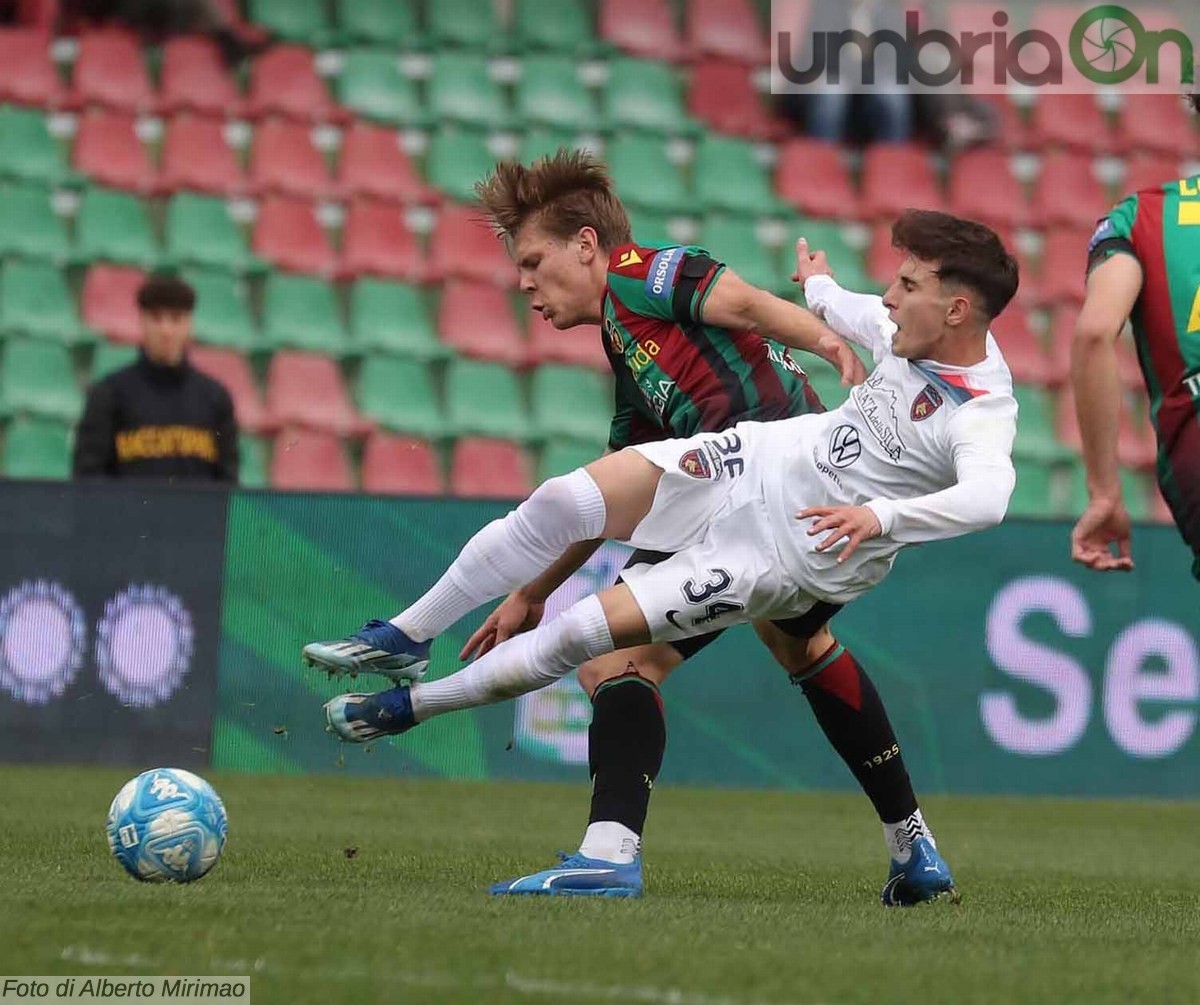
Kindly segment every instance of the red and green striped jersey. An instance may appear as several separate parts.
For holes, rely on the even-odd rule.
[[[1151,415],[1158,437],[1160,455],[1169,454],[1184,424],[1200,415],[1200,175],[1132,193],[1101,220],[1089,244],[1089,270],[1115,253],[1133,254],[1143,267],[1143,287],[1131,317],[1138,355],[1151,400]]]
[[[791,357],[787,349],[752,332],[737,332],[705,324],[701,319],[704,302],[725,267],[699,248],[687,246],[647,246],[631,243],[616,248],[610,257],[602,324],[605,347],[616,378],[616,409],[609,438],[613,450],[632,444],[723,429],[739,421],[777,419],[824,409],[802,370]]]

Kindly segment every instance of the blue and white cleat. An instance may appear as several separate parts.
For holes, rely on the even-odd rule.
[[[351,693],[340,695],[325,704],[327,731],[334,733],[344,742],[365,743],[385,736],[403,733],[417,725],[413,713],[409,687],[398,687],[373,694]]]
[[[577,853],[569,856],[559,851],[560,865],[543,871],[493,884],[488,891],[495,896],[523,895],[631,898],[641,897],[643,891],[642,863],[640,854],[629,865],[584,857]]]
[[[323,669],[333,677],[348,674],[353,678],[360,673],[373,673],[381,675],[396,684],[405,684],[420,679],[429,663],[430,642],[414,642],[402,631],[387,621],[370,620],[356,632],[342,640],[309,643],[302,649],[302,658],[307,665]]]
[[[881,902],[888,907],[908,907],[945,896],[953,903],[958,903],[961,898],[954,885],[949,868],[928,838],[918,836],[913,843],[910,857],[905,864],[892,860],[888,879],[881,893]]]

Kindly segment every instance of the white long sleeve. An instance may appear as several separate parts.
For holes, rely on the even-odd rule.
[[[804,293],[809,309],[841,336],[871,351],[877,363],[890,344],[897,327],[889,318],[887,309],[879,296],[851,292],[844,289],[830,276],[812,276],[804,283]]]

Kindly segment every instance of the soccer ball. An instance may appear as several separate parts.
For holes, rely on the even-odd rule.
[[[226,813],[221,800],[211,785],[193,773],[178,768],[159,768],[146,771],[126,783],[117,794],[110,807],[106,828],[110,850],[127,872],[138,880],[156,882],[190,882],[203,876],[216,864],[225,842],[227,829]]]

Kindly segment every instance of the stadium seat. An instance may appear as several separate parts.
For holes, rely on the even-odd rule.
[[[528,457],[518,444],[503,440],[468,437],[458,440],[454,445],[451,462],[450,489],[452,495],[461,498],[500,499],[524,499],[533,489],[531,465]]]
[[[844,219],[857,219],[861,212],[858,194],[854,188],[841,145],[797,136],[781,145],[776,168],[776,191],[781,198],[808,216]]]
[[[639,207],[635,208],[627,207],[627,214],[630,220],[634,241],[643,245],[660,246],[678,243],[671,235],[671,216],[667,214]]]
[[[593,49],[593,30],[586,0],[516,0],[514,20],[515,46],[517,51],[551,50],[571,54],[581,54]]]
[[[188,193],[179,193],[167,203],[165,222],[165,257],[173,265],[196,265],[239,272],[256,269],[258,263],[250,251],[241,227],[233,218],[224,200]]]
[[[72,180],[73,176],[60,149],[58,142],[51,134],[48,127],[49,119],[39,111],[8,106],[0,106],[0,177],[49,186],[60,185]]]
[[[187,269],[181,276],[194,287],[196,294],[196,306],[193,316],[193,332],[196,340],[209,345],[234,348],[242,352],[265,352],[267,348],[259,336],[250,311],[245,283],[230,273],[215,269]]]
[[[1112,150],[1114,139],[1104,114],[1097,102],[1096,95],[1092,93],[1075,94],[1040,94],[1031,113],[1032,142],[1039,150],[1063,148],[1089,155],[1096,155]]]
[[[1104,188],[1093,172],[1091,157],[1059,151],[1047,154],[1043,159],[1034,197],[1035,218],[1041,227],[1067,226],[1094,229],[1097,220],[1111,208],[1111,202]]]
[[[20,28],[0,29],[0,65],[6,69],[0,76],[0,100],[46,108],[59,108],[67,103],[67,92],[60,79],[50,53],[50,39],[40,31]]]
[[[153,237],[147,204],[136,196],[129,193],[89,187],[82,198],[76,220],[75,256],[83,262],[104,261],[150,267],[158,261],[159,253]]]
[[[526,132],[521,139],[518,158],[523,163],[530,163],[543,157],[552,156],[561,148],[569,150],[588,149],[596,150],[583,137],[570,130],[535,127]]]
[[[329,22],[324,0],[247,0],[247,12],[250,19],[283,41],[300,43],[313,48],[323,48],[334,43],[334,32]]]
[[[170,115],[188,112],[236,118],[242,115],[242,101],[234,75],[226,70],[216,44],[209,39],[192,36],[183,36],[170,39],[162,46],[162,64],[160,74],[160,100],[163,110]]]
[[[619,58],[610,62],[608,80],[603,93],[604,122],[610,128],[623,130],[638,129],[659,133],[665,132],[674,133],[689,131],[693,124],[684,111],[682,84],[677,70],[669,64],[651,60]]]
[[[685,23],[686,39],[690,57],[702,65],[703,59],[714,58],[734,60],[750,66],[764,65],[770,61],[770,51],[767,38],[751,0],[689,0],[685,7]]]
[[[675,62],[683,58],[686,53],[675,22],[671,4],[666,0],[600,0],[598,20],[599,34],[603,40],[632,55]]]
[[[1126,94],[1123,99],[1117,143],[1118,149],[1124,154],[1159,155],[1177,160],[1200,157],[1200,143],[1187,110],[1176,94]]]
[[[450,351],[438,341],[433,321],[421,291],[415,287],[401,283],[362,277],[349,290],[350,328],[353,346],[363,352],[385,352],[425,361],[444,358]]]
[[[476,435],[523,440],[529,437],[529,423],[522,401],[521,391],[515,372],[502,364],[465,359],[455,359],[446,367],[445,398],[448,429],[456,435]]]
[[[1014,391],[1019,411],[1017,434],[1013,449],[1014,456],[1021,459],[1030,459],[1050,462],[1070,459],[1073,455],[1072,451],[1059,440],[1056,430],[1057,424],[1055,405],[1050,394],[1041,388],[1015,382]]]
[[[236,153],[226,140],[224,123],[220,120],[181,114],[170,120],[165,131],[162,153],[160,184],[168,191],[190,190],[221,195],[238,195],[248,187]]]
[[[389,355],[376,354],[363,359],[358,378],[356,400],[361,413],[386,429],[437,439],[445,435],[445,420],[442,415],[432,374],[428,364],[419,360]]]
[[[476,280],[507,288],[513,288],[517,282],[517,270],[502,242],[483,218],[481,210],[477,207],[447,203],[443,207],[430,242],[429,274],[432,279],[459,278]]]
[[[516,89],[516,108],[518,118],[527,124],[566,128],[585,128],[597,118],[590,93],[579,78],[575,59],[568,56],[541,55],[528,57],[523,60],[521,77]]]
[[[992,142],[996,146],[1011,152],[1029,150],[1034,146],[1032,132],[1021,111],[1005,94],[981,94],[972,96],[991,110],[997,132]],[[988,5],[989,10],[995,9],[992,5]]]
[[[1159,188],[1163,184],[1175,181],[1184,176],[1184,172],[1177,158],[1151,155],[1143,157],[1135,156],[1127,162],[1127,174],[1120,189],[1122,195],[1150,188]]]
[[[991,323],[991,330],[1000,347],[1016,381],[1042,386],[1060,383],[1063,375],[1056,372],[1054,364],[1042,343],[1032,329],[1027,312],[1020,302],[1014,301]]]
[[[157,176],[145,149],[137,135],[133,117],[126,113],[94,110],[81,117],[73,151],[73,163],[75,168],[95,183],[146,193],[152,193],[157,185]]]
[[[786,134],[789,126],[770,112],[764,98],[755,86],[751,68],[744,63],[722,60],[707,59],[693,67],[688,102],[689,113],[717,132],[757,140],[774,140]]]
[[[344,132],[338,167],[338,182],[344,192],[405,203],[436,203],[438,196],[434,189],[426,185],[400,144],[400,135],[395,131],[357,121]]]
[[[542,449],[538,464],[537,473],[539,484],[551,478],[567,474],[596,460],[600,454],[593,445],[572,439],[565,440],[551,440]]]
[[[324,156],[314,144],[311,127],[306,123],[269,119],[257,124],[250,155],[249,170],[251,182],[258,191],[287,194],[307,199],[329,198],[335,187]]]
[[[93,354],[90,369],[90,383],[96,383],[109,375],[134,363],[138,359],[139,349],[132,345],[112,343],[102,339],[97,345]]]
[[[268,433],[278,428],[278,422],[267,410],[247,357],[235,349],[200,345],[193,345],[189,350],[189,361],[197,369],[217,380],[227,389],[233,401],[236,421],[241,431],[256,434]]]
[[[1011,171],[1008,153],[995,148],[982,148],[964,152],[952,160],[949,177],[948,210],[954,214],[995,226],[1010,228],[1028,226],[1030,222],[1029,206],[1022,186]]]
[[[310,203],[292,197],[270,196],[260,203],[253,233],[252,246],[257,255],[284,270],[311,273],[332,278],[337,267],[333,249]]]
[[[159,103],[143,62],[142,48],[136,35],[122,29],[104,28],[83,33],[78,40],[78,54],[73,67],[71,101],[81,106],[99,105],[130,114],[155,112]]]
[[[240,433],[238,439],[239,464],[238,483],[242,488],[260,489],[269,487],[269,472],[271,449],[271,441],[263,437]]]
[[[1058,305],[1051,315],[1050,328],[1050,352],[1055,375],[1059,382],[1065,381],[1070,371],[1071,351],[1075,327],[1079,314],[1079,302],[1069,302]],[[1131,338],[1120,337],[1115,344],[1118,376],[1124,388],[1144,393],[1144,380]]]
[[[48,263],[8,261],[0,274],[0,330],[6,334],[19,334],[58,341],[69,345],[84,344],[94,341],[94,335],[82,327],[63,271]]]
[[[497,361],[513,367],[524,365],[527,360],[527,349],[523,334],[512,313],[507,293],[494,285],[459,279],[449,279],[444,283],[438,318],[438,331],[442,343],[460,353],[474,358]]]
[[[1035,302],[1045,305],[1052,305],[1064,301],[1069,301],[1077,304],[1083,301],[1085,290],[1086,250],[1093,228],[1054,230],[1046,234],[1040,267],[1037,271],[1031,295]]]
[[[71,477],[71,427],[65,422],[45,418],[21,417],[8,424],[4,437],[3,473],[8,478],[65,480]]]
[[[881,286],[888,286],[895,277],[898,269],[905,257],[892,245],[891,223],[881,222],[875,225],[871,233],[871,241],[867,253],[867,273],[871,281]]]
[[[396,125],[414,126],[430,124],[430,117],[421,104],[415,81],[402,73],[397,57],[393,51],[359,50],[347,53],[338,77],[338,94],[341,104],[358,116],[375,121]]]
[[[440,496],[445,494],[446,488],[437,452],[428,442],[416,438],[375,432],[365,440],[362,461],[362,490],[368,493],[413,496]]]
[[[267,381],[267,408],[272,417],[283,424],[323,430],[351,437],[359,437],[371,432],[372,424],[358,414],[350,400],[340,369],[332,358],[312,353],[284,350],[274,354],[269,365]]]
[[[842,404],[848,397],[850,388],[842,386],[840,376],[836,370],[824,361],[812,356],[803,357],[803,366],[808,376],[810,385],[827,410],[835,408]]]
[[[140,344],[142,336],[139,315],[136,303],[136,292],[145,279],[145,273],[139,269],[107,264],[95,264],[88,269],[81,294],[81,311],[85,325],[93,331],[102,333],[112,340],[128,344]]]
[[[343,357],[349,349],[346,332],[340,316],[335,288],[330,284],[308,276],[273,273],[266,278],[263,290],[263,334],[267,345],[273,349],[287,348],[308,350],[330,356]]]
[[[864,152],[862,170],[862,197],[864,214],[871,218],[892,220],[907,208],[942,209],[944,201],[929,153],[924,146],[905,144],[878,144],[868,147]]]
[[[83,397],[76,379],[68,347],[59,343],[38,339],[8,339],[0,350],[0,413],[10,415],[28,414],[70,421],[77,420],[83,409]]]
[[[487,60],[481,55],[455,52],[440,52],[434,58],[433,73],[428,85],[429,108],[438,123],[457,122],[476,127],[495,129],[507,124],[510,118],[499,86],[490,79]]]
[[[443,129],[434,134],[427,153],[425,167],[427,180],[445,195],[461,202],[473,201],[476,197],[474,184],[493,169],[496,158],[489,152],[484,134],[453,129]]]
[[[593,370],[545,363],[534,371],[530,388],[531,412],[534,434],[540,439],[570,438],[594,445],[597,456],[607,443],[613,411],[613,385]]]
[[[351,277],[366,274],[397,278],[415,282],[423,280],[426,274],[422,251],[417,239],[406,223],[403,209],[393,204],[357,199],[350,204],[343,230],[340,267],[342,274]]]
[[[1010,499],[1007,512],[1009,517],[1047,517],[1055,515],[1060,508],[1055,503],[1055,470],[1052,464],[1041,461],[1016,458],[1016,484]]]
[[[787,290],[790,286],[791,265],[785,270],[777,265],[772,254],[757,238],[753,221],[743,218],[723,216],[714,216],[706,219],[701,229],[700,244],[718,260],[723,262],[748,283],[767,290]],[[795,261],[789,246],[788,262]]]
[[[0,186],[0,257],[17,257],[39,259],[65,263],[69,253],[69,245],[65,221],[55,213],[50,193],[42,187],[32,185]]]
[[[474,0],[439,0],[426,6],[427,24],[432,48],[457,47],[476,49],[487,49],[503,42],[504,34],[493,4],[481,4]]]
[[[344,121],[345,113],[332,100],[325,82],[318,76],[314,64],[314,54],[310,49],[293,45],[277,45],[257,57],[252,64],[246,113],[256,118],[271,114],[304,120],[327,121]]]
[[[843,225],[834,221],[814,220],[800,220],[791,225],[783,252],[782,270],[790,277],[794,262],[794,239],[803,236],[807,240],[811,251],[823,250],[826,254],[828,262],[837,280],[844,288],[854,290],[870,290],[873,285],[867,274],[863,256],[846,242]],[[797,284],[797,294],[801,290]]]
[[[681,213],[696,212],[695,201],[688,196],[681,170],[668,159],[665,143],[659,138],[625,135],[614,138],[606,147],[606,159],[616,189],[626,203],[667,213]]]
[[[335,432],[298,428],[284,428],[275,438],[271,466],[270,484],[275,490],[322,492],[353,492],[355,487],[352,468],[342,440]]]
[[[583,366],[610,375],[612,370],[603,346],[600,328],[594,325],[578,326],[568,330],[557,330],[538,313],[530,311],[528,315],[527,358],[532,363],[558,363],[574,366]]]
[[[339,0],[337,5],[339,30],[349,43],[395,49],[410,49],[418,45],[420,41],[417,23],[417,5],[414,0]]]

